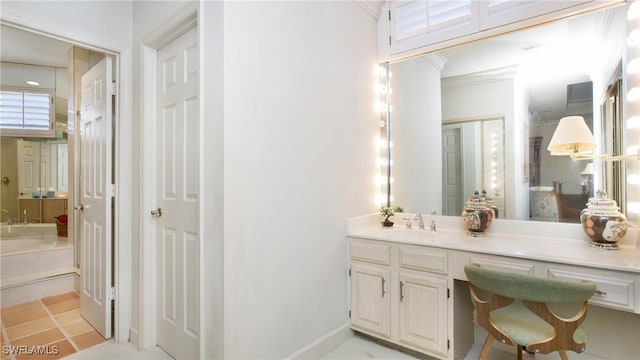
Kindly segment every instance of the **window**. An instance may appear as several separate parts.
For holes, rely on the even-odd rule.
[[[0,131],[1,135],[23,136],[36,137],[55,137],[55,117],[53,91],[15,88],[3,88],[0,88]]]

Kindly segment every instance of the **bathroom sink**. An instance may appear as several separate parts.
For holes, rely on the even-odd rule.
[[[405,240],[414,241],[427,241],[431,240],[436,237],[438,233],[433,231],[417,229],[413,229],[401,228],[391,227],[393,228],[381,228],[374,230],[374,233],[370,234],[375,237],[383,239]]]

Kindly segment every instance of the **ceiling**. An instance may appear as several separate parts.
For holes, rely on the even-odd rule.
[[[4,25],[0,25],[0,61],[38,65],[42,65],[67,68],[68,51],[74,46],[69,43]]]

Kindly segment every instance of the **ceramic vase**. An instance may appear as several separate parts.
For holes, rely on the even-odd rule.
[[[477,195],[476,191],[476,195],[468,198],[465,206],[462,212],[462,221],[463,225],[467,230],[467,235],[475,237],[485,236],[485,232],[489,227],[492,221],[495,212],[488,206],[486,200],[483,196]]]
[[[618,207],[616,201],[608,198],[606,192],[599,190],[594,197],[588,200],[587,207],[581,211],[580,218],[581,223],[585,232],[591,239],[591,246],[611,250],[619,249],[617,242],[626,234],[627,228],[627,223],[625,215],[620,212]]]

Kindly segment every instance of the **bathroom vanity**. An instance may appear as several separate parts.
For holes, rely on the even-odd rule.
[[[459,223],[460,218],[433,216],[437,224],[445,230],[432,231],[406,228],[402,225],[391,228],[381,228],[377,214],[350,219],[348,223],[350,293],[350,321],[352,329],[388,342],[441,359],[462,359],[474,341],[474,329],[467,281],[463,268],[466,263],[478,263],[481,267],[542,277],[572,281],[590,280],[597,284],[597,291],[590,301],[590,305],[626,312],[638,322],[640,311],[640,255],[637,229],[631,230],[618,251],[593,248],[579,226],[569,224],[544,227],[539,223],[515,221],[495,221],[486,237],[468,237]],[[515,235],[524,233],[537,235]]]

